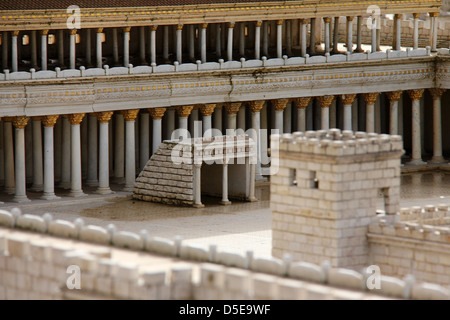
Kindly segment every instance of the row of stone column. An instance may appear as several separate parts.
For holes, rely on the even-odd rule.
[[[269,20],[253,22],[254,30],[254,43],[246,43],[246,22],[232,23],[217,23],[208,28],[208,24],[204,23],[198,26],[198,37],[195,32],[196,25],[176,24],[176,34],[174,56],[174,60],[179,63],[183,63],[183,56],[188,56],[191,61],[199,60],[203,63],[207,62],[207,31],[215,37],[215,50],[217,59],[221,57],[223,43],[221,34],[226,33],[226,61],[233,60],[234,50],[234,29],[237,24],[239,31],[238,52],[240,57],[244,57],[246,48],[251,48],[253,52],[252,58],[260,59],[261,55],[269,57],[270,38],[269,34]],[[156,39],[157,25],[150,25],[149,30],[149,36],[146,40],[146,27],[139,27],[139,60],[142,65],[147,64],[147,55],[151,64],[157,64],[157,44]],[[310,55],[317,54],[316,46],[317,42],[316,18],[299,20],[300,46],[300,56],[305,57],[308,51]],[[288,56],[292,56],[292,20],[276,20],[276,30],[270,31],[276,33],[275,48],[275,57],[282,58],[284,51]],[[339,17],[334,17],[334,31],[331,23],[332,17],[323,17],[324,53],[338,53]],[[355,51],[353,47],[353,16],[346,16],[346,51],[351,52],[362,52],[362,16],[357,16],[357,40]],[[95,66],[99,68],[103,67],[103,44],[104,28],[97,28],[95,40]],[[40,70],[47,70],[47,63],[48,59],[47,48],[49,30],[40,30]],[[18,41],[19,31],[12,31],[11,36],[11,67],[12,72],[18,71]],[[69,69],[76,69],[76,38],[78,30],[69,30]],[[124,27],[122,51],[123,59],[123,66],[128,67],[130,60],[130,27]],[[394,14],[393,50],[400,50],[401,42],[401,14]],[[371,27],[372,32],[371,51],[375,53],[379,48],[378,43],[380,18],[374,15]],[[437,21],[438,13],[430,13],[431,22],[430,35],[430,43],[432,51],[436,51],[437,37]],[[169,61],[169,26],[164,24],[162,34],[162,54],[164,63]],[[86,28],[84,36],[86,51],[85,57],[87,66],[92,65],[91,30]],[[2,32],[2,69],[8,69],[8,32]],[[31,66],[37,69],[37,31],[31,31]],[[58,29],[56,38],[58,57],[61,67],[64,63],[64,56],[63,31]],[[113,44],[112,48],[114,61],[119,64],[119,46],[117,32],[117,28],[112,28],[112,39]],[[414,14],[414,24],[413,49],[418,48],[418,41],[419,35],[418,22],[419,14]],[[187,52],[183,52],[183,30],[187,30],[188,36]],[[309,49],[307,45],[307,28],[310,24]],[[195,56],[197,38],[200,55]],[[285,35],[285,51],[283,47],[283,34]]]

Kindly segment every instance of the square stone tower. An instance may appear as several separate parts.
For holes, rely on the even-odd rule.
[[[279,171],[270,178],[272,221],[272,255],[281,258],[285,253],[289,253],[295,261],[305,261],[319,264],[328,260],[333,267],[342,267],[358,269],[367,266],[368,258],[367,226],[377,219],[377,205],[383,199],[385,215],[395,215],[399,209],[400,169],[403,145],[401,136],[360,132],[344,131],[337,129],[316,131],[298,132],[292,134],[272,135],[271,144],[273,158],[272,166],[278,165]],[[274,159],[278,151],[278,161]]]

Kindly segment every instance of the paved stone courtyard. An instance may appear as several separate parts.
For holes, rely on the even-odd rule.
[[[130,193],[118,191],[122,185],[111,185],[116,193],[106,196],[98,195],[94,193],[95,188],[84,190],[89,196],[81,198],[72,198],[65,196],[68,192],[57,189],[56,193],[62,196],[61,200],[49,201],[35,199],[41,193],[28,193],[32,202],[20,205],[11,202],[12,196],[3,195],[0,200],[5,202],[3,208],[8,210],[14,207],[20,207],[23,213],[42,215],[47,212],[52,214],[55,219],[62,219],[73,221],[79,217],[83,218],[86,224],[105,226],[111,223],[115,224],[118,229],[137,232],[143,229],[147,230],[150,235],[172,239],[177,236],[181,236],[186,242],[204,247],[215,244],[222,250],[237,252],[252,250],[257,257],[271,256],[271,218],[268,200],[253,203],[245,202],[234,202],[228,206],[223,206],[218,203],[220,199],[202,197],[205,208],[197,209],[190,207],[177,207],[133,200]],[[427,172],[402,175],[401,195],[401,207],[420,205],[445,203],[450,204],[450,173]]]

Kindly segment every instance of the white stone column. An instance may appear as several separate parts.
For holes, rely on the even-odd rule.
[[[395,31],[394,29],[393,45],[393,49],[397,51],[400,50],[401,50],[401,21],[402,15],[400,14],[395,14],[394,17],[394,25]]]
[[[433,156],[430,163],[446,163],[447,161],[443,158],[442,151],[442,127],[441,120],[442,122],[441,113],[441,97],[445,90],[446,89],[430,89],[433,99]]]
[[[2,71],[8,68],[8,54],[9,56],[8,49],[8,44],[9,32],[5,31],[3,31],[2,34]]]
[[[251,138],[255,141],[256,154],[256,159],[257,161],[255,169],[256,170],[255,174],[258,179],[261,179],[262,175],[261,174],[261,111],[265,102],[264,100],[260,100],[256,101],[252,101],[248,104],[252,112],[252,129],[254,130],[254,134]]]
[[[54,192],[54,126],[59,116],[57,115],[49,115],[43,117],[44,133],[44,167],[43,194],[41,198],[46,200],[50,200],[59,199]]]
[[[312,55],[316,53],[315,43],[316,41],[316,18],[311,18],[310,21],[310,46],[309,51],[311,56]]]
[[[81,154],[81,138],[80,125],[85,114],[83,112],[78,114],[69,114],[68,116],[71,126],[71,184],[71,191],[69,195],[73,197],[78,197],[85,196],[82,189],[82,177]]]
[[[386,94],[390,102],[390,120],[389,129],[390,127],[389,133],[392,135],[397,135],[399,134],[398,125],[398,102],[402,94],[402,91],[394,91],[392,92],[387,92]]]
[[[12,49],[11,58],[11,66],[12,72],[17,72],[18,70],[18,39],[19,31],[14,31],[12,32],[11,43],[11,51]]]
[[[156,35],[157,25],[153,25],[151,26],[150,27],[150,63],[152,64],[156,64]]]
[[[43,176],[43,165],[42,142],[42,138],[41,119],[38,117],[34,117],[32,120],[32,130],[33,136],[32,134],[33,156],[33,184],[31,188],[32,191],[36,191],[38,192],[43,190],[44,177]]]
[[[167,25],[166,24],[163,28],[163,57],[164,63],[170,62],[169,61],[169,26]]]
[[[13,124],[15,128],[15,150],[14,154],[15,172],[15,194],[13,200],[15,202],[21,203],[30,201],[26,194],[26,181],[25,158],[25,128],[30,118],[23,116],[19,116],[14,118]]]
[[[88,114],[88,148],[87,177],[86,184],[89,186],[97,186],[98,184],[98,145],[97,114]]]
[[[437,51],[437,43],[438,19],[439,13],[437,12],[433,12],[435,13],[429,13],[431,21],[430,36],[430,43],[432,53]]]
[[[70,123],[68,119],[68,116],[64,116],[62,120],[62,149],[61,164],[62,162],[61,169],[61,178],[60,187],[64,189],[70,189],[71,171],[71,132]]]
[[[333,38],[333,48],[332,52],[334,53],[338,53],[339,52],[338,47],[339,28],[339,17],[335,17],[334,20]]]
[[[418,49],[419,33],[419,18],[420,14],[418,13],[413,13],[413,49]]]
[[[182,24],[178,24],[177,26],[176,35],[176,62],[177,60],[179,64],[182,64],[182,30],[183,26]]]
[[[125,185],[122,191],[133,191],[136,174],[135,146],[135,120],[138,114],[139,108],[134,110],[127,110],[122,112],[124,117],[125,123],[125,141],[126,139],[125,148]]]
[[[355,52],[360,53],[364,51],[362,48],[362,20],[363,20],[362,16],[357,16],[357,46],[355,50]]]
[[[166,108],[152,108],[148,109],[149,113],[152,118],[152,153],[153,155],[158,148],[162,141],[162,119],[166,110]]]
[[[212,136],[212,132],[210,131],[212,128],[212,115],[216,106],[216,104],[205,104],[200,107],[200,111],[202,115],[202,119],[203,135],[204,138],[209,138]]]
[[[308,22],[306,19],[302,19],[300,20],[301,26],[300,24],[301,32],[301,57],[305,57],[307,53],[307,26]]]
[[[421,90],[409,90],[408,93],[412,101],[412,156],[411,160],[408,164],[415,165],[422,165],[426,163],[422,161],[421,150],[421,128],[420,105],[420,100],[424,91],[423,89]]]
[[[233,23],[229,23],[228,26],[228,32],[227,51],[227,59],[228,61],[232,61],[233,59],[233,33],[235,24]]]
[[[5,155],[4,153],[5,159],[5,180],[4,191],[9,194],[14,194],[15,190],[15,178],[14,171],[15,173],[14,162],[14,144],[12,126],[13,117],[4,117],[4,149]]]
[[[263,50],[262,55],[266,57],[268,57],[268,51],[269,43],[268,36],[269,38],[268,29],[268,21],[263,21]]]
[[[223,159],[222,170],[222,199],[220,202],[220,204],[225,205],[230,205],[231,203],[228,198],[228,159]]]
[[[377,52],[377,27],[378,21],[376,20],[380,19],[375,16],[372,16],[371,18],[372,22],[371,27],[371,51],[372,53]]]
[[[204,206],[201,201],[201,162],[199,163],[194,163],[194,203],[193,207],[197,208],[201,208],[204,207]]]
[[[122,113],[118,112],[115,116],[115,135],[114,160],[115,158],[114,167],[114,176],[115,182],[119,183],[123,182],[124,178],[124,169],[125,161],[124,157],[125,153],[125,143],[124,139],[125,135],[124,126],[124,117]]]
[[[233,102],[235,103],[226,103],[225,105],[225,109],[227,113],[227,129],[231,129],[236,130],[237,126],[237,114],[240,108],[242,103],[238,102]],[[226,135],[226,132],[222,133]]]
[[[193,105],[189,105],[187,106],[181,106],[177,107],[177,110],[179,122],[179,129],[185,130],[185,132],[182,132],[183,136],[182,134],[183,139],[188,138],[188,118],[192,111],[194,106]]]
[[[334,98],[334,96],[321,96],[317,97],[317,99],[320,104],[321,110],[321,130],[326,130],[330,129],[329,126],[329,107]]]
[[[58,63],[60,68],[62,68],[65,66],[64,51],[64,30],[58,30],[57,33],[57,47]]]
[[[245,57],[245,22],[240,22],[239,25],[239,51],[240,57]]]
[[[97,190],[97,193],[102,194],[108,194],[112,193],[109,184],[109,122],[113,114],[113,111],[99,112],[97,116],[99,123],[99,182]]]
[[[47,48],[48,38],[47,40],[49,30],[42,30],[41,33],[41,70],[47,70]]]
[[[307,131],[306,130],[306,108],[307,108],[310,101],[311,101],[311,97],[302,97],[294,100],[298,112],[297,117],[297,130],[303,132]]]
[[[283,114],[289,100],[287,99],[279,99],[275,100],[272,100],[271,102],[273,109],[274,107],[275,115],[275,129],[278,129],[280,134],[284,134],[284,118]]]
[[[119,52],[118,37],[117,28],[112,28],[113,40],[113,55],[114,65],[119,65]]]
[[[366,93],[365,92],[364,97],[366,104],[366,132],[371,133],[375,132],[375,103],[377,99],[379,93],[375,92],[376,93]]]
[[[206,50],[207,52],[207,47],[206,43],[207,35],[206,33],[208,24],[207,23],[203,23],[201,26],[200,32],[201,32],[200,36],[201,44],[200,49],[201,57],[201,61],[202,63],[206,63],[207,61],[207,57]]]
[[[277,48],[276,50],[277,54],[277,58],[282,58],[282,40],[283,30],[283,20],[278,20],[277,23],[277,31],[276,44]]]
[[[325,53],[331,52],[330,51],[330,35],[329,30],[330,30],[329,26],[331,21],[331,18],[329,17],[325,17],[324,20],[324,37]]]
[[[103,28],[97,28],[96,31],[96,66],[97,68],[101,68],[103,67],[102,54],[102,44]]]
[[[129,27],[125,27],[127,28],[123,28],[123,59],[124,67],[128,67],[129,63],[129,48],[130,36],[130,32],[131,28]]]
[[[75,29],[71,29],[70,32],[70,46],[69,53],[70,69],[75,69],[76,67],[76,34],[77,30]]]
[[[150,157],[150,114],[146,112],[141,112],[140,116],[139,135],[140,144],[139,161],[139,166],[141,172],[143,170]]]
[[[262,21],[257,21],[255,25],[255,59],[259,60],[261,57],[260,53],[261,41],[261,31]]]
[[[356,94],[345,94],[347,95],[342,95],[343,109],[343,129],[346,130],[352,130],[352,108],[353,102],[356,96]]]
[[[346,40],[347,47],[347,51],[351,53],[353,52],[353,26],[352,28],[353,23],[352,22],[354,18],[353,16],[347,16],[347,42]]]

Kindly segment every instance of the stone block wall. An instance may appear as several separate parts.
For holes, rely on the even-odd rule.
[[[369,225],[368,239],[370,247],[370,257],[371,263],[378,265],[385,274],[400,277],[411,274],[419,281],[434,282],[438,281],[444,285],[450,285],[450,210],[448,205],[441,205],[437,207],[433,206],[407,208],[400,210],[400,222],[390,223],[382,219],[379,223]]]
[[[194,187],[193,164],[182,163],[178,164],[173,162],[171,158],[172,149],[178,144],[175,142],[163,141],[149,160],[143,170],[136,179],[133,195],[133,199],[170,204],[192,205],[194,202]]]
[[[399,208],[400,166],[400,158],[403,153],[401,136],[371,134],[333,129],[327,131],[312,131],[276,136],[272,135],[272,149],[277,148],[276,144],[279,139],[279,172],[271,177],[272,243],[272,255],[281,258],[285,253],[289,253],[297,260],[318,263],[328,260],[333,267],[360,268],[367,266],[369,250],[366,235],[368,225],[377,219],[376,211],[379,193],[384,195],[385,211],[389,214],[395,214]]]

